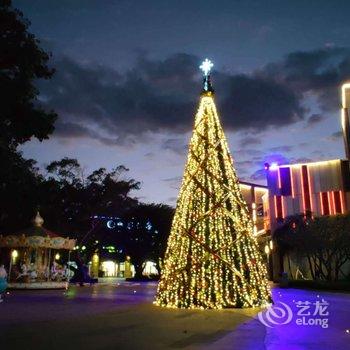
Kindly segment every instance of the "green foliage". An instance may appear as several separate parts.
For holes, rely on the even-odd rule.
[[[49,112],[40,107],[38,98],[39,92],[34,84],[35,80],[40,79],[50,79],[55,70],[49,68],[47,64],[49,60],[50,55],[40,48],[38,39],[32,34],[28,32],[30,22],[24,18],[22,12],[12,8],[11,1],[5,0],[0,0],[0,120],[0,146],[5,148],[10,147],[14,147],[27,141],[33,136],[41,140],[45,139],[54,129],[53,124],[57,116],[53,111]]]

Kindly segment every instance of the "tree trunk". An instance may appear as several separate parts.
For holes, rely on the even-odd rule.
[[[136,262],[134,262],[135,274],[134,278],[137,279],[142,279],[143,277],[142,273],[143,271],[143,263],[140,261]]]

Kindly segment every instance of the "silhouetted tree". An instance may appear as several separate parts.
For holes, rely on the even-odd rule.
[[[155,262],[159,271],[160,261],[164,256],[167,240],[170,232],[171,224],[174,212],[173,208],[163,204],[140,204],[126,214],[126,219],[127,225],[125,235],[123,238],[124,245],[126,249],[126,253],[131,257],[131,261],[135,268],[135,278],[142,278],[143,264],[146,260],[148,260]]]
[[[39,106],[39,92],[35,86],[35,81],[39,79],[50,79],[54,71],[47,66],[50,55],[41,48],[39,40],[32,34],[28,30],[30,22],[24,18],[22,12],[13,8],[10,0],[0,0],[0,134],[0,230],[11,230],[23,227],[33,215],[39,196],[38,187],[43,179],[38,173],[33,160],[25,160],[16,148],[33,137],[43,141],[53,131],[56,115],[53,111],[48,112]]]
[[[14,147],[27,141],[32,137],[36,137],[40,140],[47,138],[54,128],[53,124],[57,116],[54,112],[48,112],[41,108],[38,100],[39,92],[34,84],[35,80],[40,79],[50,79],[54,71],[48,67],[48,62],[50,55],[41,48],[39,40],[32,34],[28,30],[30,23],[23,15],[21,11],[13,8],[10,0],[0,0],[0,117],[0,133],[1,147]]]
[[[276,231],[274,235],[280,249],[283,254],[294,254],[307,259],[311,275],[313,279],[327,280],[328,281],[337,280],[341,277],[347,277],[341,269],[347,261],[350,261],[350,215],[327,216],[305,219],[301,214],[293,217],[288,218],[285,224]]]

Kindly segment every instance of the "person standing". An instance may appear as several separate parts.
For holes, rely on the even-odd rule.
[[[5,268],[4,265],[0,265],[0,303],[3,302],[3,295],[4,295],[7,288],[7,273]]]

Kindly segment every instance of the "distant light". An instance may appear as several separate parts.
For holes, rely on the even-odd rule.
[[[55,260],[59,260],[60,259],[60,255],[58,252],[55,256]]]
[[[277,163],[272,163],[269,168],[269,169],[273,171],[278,170],[279,167]]]
[[[11,254],[12,258],[15,260],[18,256],[18,251],[17,250],[13,250]]]

